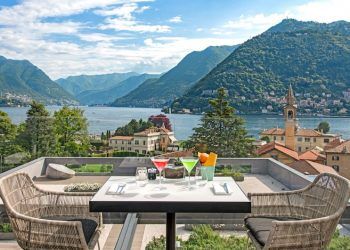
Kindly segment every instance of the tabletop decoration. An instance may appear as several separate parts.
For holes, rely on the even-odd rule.
[[[205,153],[198,153],[199,159],[202,165],[201,170],[202,179],[205,179],[209,181],[212,181],[214,177],[215,169],[217,158],[217,154],[216,154],[212,152],[211,151],[209,155]]]

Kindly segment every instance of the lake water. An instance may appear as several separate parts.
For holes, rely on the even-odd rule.
[[[103,131],[110,130],[115,130],[116,128],[124,125],[132,119],[146,119],[151,115],[156,115],[161,113],[160,109],[138,108],[99,107],[80,107],[85,111],[84,113],[89,123],[89,132],[92,134],[99,134]],[[329,121],[331,128],[331,133],[335,133],[343,135],[343,138],[350,138],[350,118],[322,117],[300,117],[299,122],[300,126],[306,128],[315,128],[322,121]],[[283,116],[253,115],[247,115],[242,117],[246,120],[246,126],[249,134],[258,137],[258,135],[261,130],[273,127],[284,127]],[[200,120],[201,115],[168,114],[168,116],[171,121],[175,134],[176,138],[181,140],[186,139],[193,133],[192,129],[197,126]],[[26,112],[28,108],[13,108],[1,107],[0,110],[8,113],[14,123],[18,124],[26,119]],[[60,108],[56,106],[48,106],[47,109],[52,113]]]

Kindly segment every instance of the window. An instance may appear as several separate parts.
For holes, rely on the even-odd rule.
[[[131,151],[131,147],[128,147],[128,151]]]
[[[137,149],[134,151],[137,153],[139,153],[139,150]]]
[[[338,155],[333,155],[332,158],[332,160],[336,161],[340,161],[338,160],[340,159]]]
[[[305,149],[306,151],[309,150],[309,147],[306,147]]]
[[[281,141],[284,141],[284,136],[281,136]]]
[[[126,149],[123,147],[121,147],[121,151],[124,151]]]
[[[305,138],[305,142],[310,142],[310,138]]]
[[[123,145],[124,143],[124,141],[120,141],[122,142]]]
[[[302,142],[302,137],[299,137],[297,138],[298,142]]]
[[[300,153],[302,150],[302,149],[299,145],[298,150]]]
[[[328,139],[324,139],[324,143],[329,143],[331,141]]]
[[[137,140],[135,140],[135,145],[139,145],[139,141]]]
[[[317,139],[316,141],[316,136],[314,139],[313,137],[313,142],[316,143]]]
[[[146,150],[142,150],[142,154],[146,154]]]
[[[278,140],[277,139],[276,135],[275,137],[274,135],[274,141]]]
[[[131,141],[128,141],[128,144],[131,145]]]
[[[339,172],[339,166],[337,165],[333,165],[332,168],[338,172]]]
[[[146,141],[144,139],[143,144],[144,145],[146,145]]]

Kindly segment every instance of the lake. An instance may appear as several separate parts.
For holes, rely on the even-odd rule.
[[[151,115],[156,115],[161,113],[160,109],[140,108],[99,107],[81,107],[84,111],[84,113],[89,123],[89,132],[92,134],[99,134],[103,131],[110,130],[115,130],[116,128],[124,125],[132,119],[146,119]],[[315,128],[322,121],[329,121],[331,128],[331,133],[335,133],[343,135],[343,138],[350,138],[350,117],[300,117],[299,122],[300,126],[306,128]],[[273,127],[284,127],[284,121],[282,116],[256,115],[244,115],[243,117],[246,121],[246,126],[249,133],[257,138],[259,133],[261,130]],[[176,138],[180,140],[186,139],[193,133],[192,129],[197,126],[200,120],[201,115],[171,114],[167,114],[172,124]],[[0,110],[8,113],[14,123],[18,124],[26,119],[26,112],[28,108],[23,108],[1,107]],[[48,106],[47,109],[52,113],[61,107],[56,106]]]

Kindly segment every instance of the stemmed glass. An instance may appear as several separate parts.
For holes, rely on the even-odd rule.
[[[159,172],[159,184],[158,188],[159,190],[163,189],[161,180],[162,172],[167,166],[169,161],[169,159],[160,158],[156,158],[152,157],[151,160]]]
[[[198,158],[180,158],[181,161],[183,165],[186,169],[188,173],[188,189],[191,190],[190,175],[191,172],[194,167],[197,163],[198,162]]]

